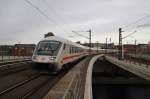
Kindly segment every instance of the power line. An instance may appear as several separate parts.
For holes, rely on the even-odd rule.
[[[44,4],[50,9],[51,9],[52,12],[60,19],[63,24],[67,24],[64,20],[64,18],[60,16],[63,16],[55,10],[51,5],[49,5],[47,1],[49,0],[41,0],[43,4]],[[71,30],[72,27],[68,25],[68,26]],[[80,36],[81,36],[81,35],[80,34]]]
[[[150,15],[146,15],[148,16],[145,16],[133,22],[122,27],[123,28],[125,28],[133,25],[139,22],[140,21],[144,20],[150,17]]]
[[[145,24],[137,25],[137,28],[144,27],[150,27],[150,26],[149,22],[148,24]]]
[[[86,39],[90,39],[87,36],[82,35],[82,34],[78,33],[79,31],[76,32],[76,31],[71,31],[79,36],[86,38]],[[82,32],[85,32],[85,31],[82,31]],[[81,32],[81,31],[80,31]],[[86,32],[87,32],[87,31]]]
[[[42,15],[48,20],[54,24],[58,27],[61,28],[64,32],[68,32],[58,24],[51,18],[47,15],[38,7],[32,3],[28,0],[25,0],[26,2],[34,8]]]
[[[131,33],[122,38],[123,39],[127,38],[128,37],[137,32],[138,31],[135,31]]]
[[[45,4],[48,8],[51,9],[51,10],[61,21],[64,24],[67,24],[62,17],[60,17],[62,15],[58,13],[52,6],[49,6],[47,0],[41,0],[43,2],[43,4]],[[82,34],[76,33],[78,36],[81,36],[85,38],[88,38],[86,36],[82,35]],[[68,25],[68,27],[73,28]],[[85,32],[85,31],[82,31],[82,32]],[[87,31],[86,31],[87,32]],[[75,32],[74,32],[75,33]]]
[[[49,3],[45,0],[41,0],[43,3],[44,4],[57,16],[57,18],[58,16],[61,21],[62,23],[63,21],[63,25],[65,23],[66,25],[66,23],[62,17],[60,17],[61,15],[52,7],[50,7],[52,6],[47,4]]]
[[[53,13],[54,14],[60,19],[63,24],[68,24],[63,20],[65,19],[61,17],[62,15],[55,10],[50,4],[49,6],[47,0],[42,0],[43,4],[45,4]],[[68,25],[68,26],[71,30],[72,27]],[[80,36],[82,35],[77,35]],[[76,34],[77,34],[77,33],[76,32]]]

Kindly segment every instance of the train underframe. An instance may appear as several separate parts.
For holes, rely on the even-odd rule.
[[[55,64],[47,63],[33,63],[34,67],[34,69],[35,69],[40,72],[43,73],[41,72],[50,73],[55,73],[56,71],[56,73],[60,71],[62,69],[58,68],[59,67]]]

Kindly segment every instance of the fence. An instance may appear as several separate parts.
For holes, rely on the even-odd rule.
[[[22,60],[31,58],[32,54],[34,49],[28,48],[22,48],[10,46],[1,46],[0,49],[0,62],[4,62],[16,60]]]
[[[141,66],[146,66],[148,68],[150,65],[150,59],[148,58],[139,57],[137,53],[137,56],[132,54],[133,55],[126,53],[125,55],[124,53],[123,61],[132,63],[133,64],[137,64]],[[113,57],[118,58],[118,54],[112,53],[114,54],[108,54]],[[148,56],[148,55],[147,54],[147,56]]]

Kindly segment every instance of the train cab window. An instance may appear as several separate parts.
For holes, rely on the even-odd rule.
[[[36,48],[35,54],[40,55],[47,55],[56,56],[61,46],[61,42],[55,41],[43,41],[39,42],[39,43]]]

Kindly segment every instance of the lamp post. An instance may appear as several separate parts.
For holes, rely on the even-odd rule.
[[[106,36],[105,48],[105,54],[107,54],[107,38]]]
[[[136,44],[137,40],[135,38],[135,54],[136,56],[136,51],[137,47]]]
[[[124,48],[122,40],[126,38],[131,36],[133,34],[137,32],[136,30],[131,33],[121,38],[122,45],[121,52],[121,59],[124,59],[124,49],[123,51]]]
[[[98,40],[96,44],[97,44],[97,52],[98,54],[98,49],[99,45]]]
[[[119,28],[119,44],[118,48],[119,52],[118,55],[118,59],[121,60],[123,59],[123,49],[122,38],[123,40],[122,36],[122,32],[125,32],[121,30],[123,29],[121,28]]]
[[[90,44],[89,49],[89,56],[91,53],[91,29],[88,31],[86,32],[89,32],[89,46]]]

